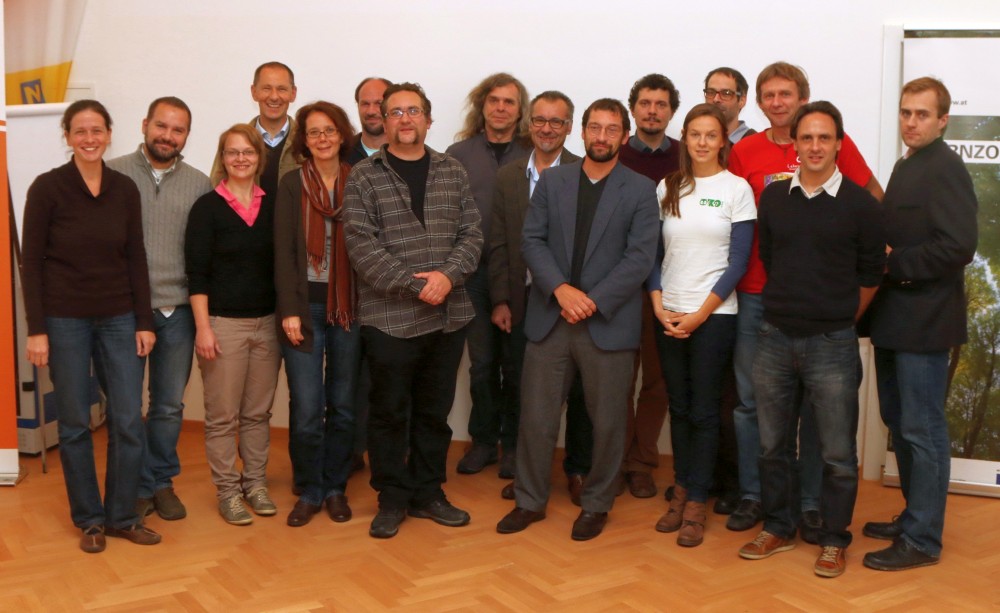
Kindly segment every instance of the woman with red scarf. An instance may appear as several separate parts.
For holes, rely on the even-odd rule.
[[[354,140],[354,131],[343,108],[321,100],[299,109],[296,120],[299,127],[292,144],[294,154],[303,161],[301,169],[284,175],[279,186],[275,215],[275,283],[277,294],[277,319],[290,396],[290,453],[296,486],[301,496],[286,520],[289,526],[305,526],[324,506],[334,522],[347,522],[352,515],[344,489],[351,470],[355,413],[354,400],[360,366],[361,345],[360,326],[354,322],[356,302],[355,282],[343,237],[343,191],[350,168],[341,155]]]

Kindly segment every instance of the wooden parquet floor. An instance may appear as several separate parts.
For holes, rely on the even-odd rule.
[[[366,534],[377,505],[365,470],[352,477],[348,492],[355,519],[336,525],[322,513],[304,528],[287,528],[285,518],[292,505],[286,430],[273,430],[269,478],[279,514],[272,518],[256,517],[252,526],[231,527],[220,519],[205,460],[200,423],[186,423],[180,447],[183,471],[175,486],[188,508],[188,518],[171,523],[151,515],[149,524],[164,535],[161,545],[145,547],[110,538],[106,552],[90,556],[77,549],[79,533],[70,523],[58,453],[51,453],[49,472],[43,475],[39,458],[21,457],[29,475],[17,487],[0,489],[0,611],[355,611],[865,611],[1000,611],[1000,500],[952,495],[949,500],[944,561],[937,566],[898,573],[880,573],[863,568],[861,555],[886,544],[859,535],[864,521],[887,519],[902,506],[899,490],[863,481],[855,517],[855,543],[849,550],[848,571],[838,579],[818,579],[811,570],[819,548],[801,543],[793,550],[762,561],[742,561],[735,552],[754,534],[726,531],[723,517],[711,514],[704,544],[694,549],[679,548],[672,536],[654,532],[653,525],[666,506],[661,496],[640,501],[626,493],[618,499],[603,536],[581,544],[568,538],[577,510],[569,501],[563,477],[556,470],[547,519],[516,535],[497,535],[494,525],[513,505],[498,496],[503,483],[492,468],[475,476],[456,475],[453,469],[465,443],[452,444],[447,492],[451,501],[472,513],[471,525],[452,529],[409,517],[395,539],[375,540]],[[660,490],[670,482],[668,457],[656,475]],[[102,466],[106,438],[103,430],[94,435]]]

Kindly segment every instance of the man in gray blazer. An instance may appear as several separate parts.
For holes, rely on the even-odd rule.
[[[498,533],[515,533],[544,518],[550,487],[550,465],[558,434],[561,408],[574,377],[579,371],[594,432],[593,466],[583,486],[581,513],[573,525],[572,539],[588,540],[601,534],[614,500],[624,441],[626,403],[633,361],[639,345],[643,281],[653,266],[658,230],[658,209],[653,182],[618,164],[618,152],[629,136],[628,110],[617,100],[603,99],[593,102],[583,115],[584,160],[545,171],[533,194],[523,227],[522,251],[532,278],[525,320],[527,344],[522,375],[522,403],[515,484],[516,507],[497,524]]]
[[[520,412],[520,382],[525,349],[524,319],[530,279],[521,250],[521,233],[531,196],[543,171],[561,164],[576,162],[579,157],[564,149],[565,140],[571,130],[574,107],[567,95],[557,91],[547,91],[535,96],[529,107],[529,132],[533,147],[531,155],[507,164],[498,171],[493,199],[488,261],[490,296],[493,306],[491,320],[501,331],[501,365],[506,383],[504,387],[504,406],[501,411],[501,431],[514,433],[512,450],[516,450],[516,437]],[[582,390],[577,379],[573,385],[567,403],[565,457],[563,465],[572,502],[579,507],[583,481],[591,467],[592,430],[584,403]],[[514,487],[512,482],[504,487],[501,494],[504,499],[514,499]]]

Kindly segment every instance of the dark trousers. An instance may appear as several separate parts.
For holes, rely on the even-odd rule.
[[[362,326],[362,334],[372,382],[368,431],[368,446],[371,469],[371,486],[378,492],[380,508],[401,509],[409,505],[421,507],[445,497],[441,486],[446,480],[446,460],[452,432],[447,421],[454,399],[457,371],[463,352],[465,337],[464,329],[449,333],[439,331],[407,339],[392,337],[371,326]]]

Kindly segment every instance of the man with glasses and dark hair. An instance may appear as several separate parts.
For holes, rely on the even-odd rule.
[[[619,151],[627,145],[630,127],[626,109],[618,100],[602,99],[592,103],[583,115],[585,159],[543,171],[528,208],[522,234],[522,251],[532,278],[525,321],[526,348],[522,376],[522,406],[515,485],[516,507],[496,525],[501,534],[523,531],[532,523],[544,519],[550,488],[551,462],[558,434],[561,408],[574,378],[579,374],[594,435],[592,468],[583,485],[581,511],[570,533],[574,540],[588,540],[601,534],[614,501],[623,450],[627,394],[631,381],[623,374],[631,371],[639,344],[643,282],[653,267],[659,223],[654,183],[619,164]]]
[[[358,276],[359,320],[373,386],[370,401],[368,444],[372,486],[378,493],[379,508],[368,533],[375,538],[393,538],[407,513],[412,517],[427,518],[446,526],[464,526],[471,520],[468,513],[449,504],[441,486],[446,479],[446,459],[452,433],[447,421],[454,398],[457,371],[464,349],[466,324],[474,317],[464,281],[478,266],[483,242],[478,213],[465,170],[457,160],[424,146],[427,130],[431,123],[431,104],[418,84],[402,83],[386,88],[382,104],[388,145],[355,166],[344,189],[345,235],[349,256]]]
[[[492,207],[491,234],[488,241],[489,247],[490,296],[493,303],[492,321],[503,333],[501,340],[503,370],[510,375],[504,386],[511,392],[506,398],[505,417],[511,420],[503,429],[511,430],[516,437],[520,411],[520,380],[526,342],[524,331],[525,308],[531,279],[521,252],[521,233],[530,198],[542,172],[560,165],[577,161],[579,157],[564,149],[564,142],[571,130],[574,107],[570,99],[559,91],[546,91],[534,98],[530,105],[530,135],[533,146],[531,155],[506,165],[498,172]],[[572,501],[579,507],[583,481],[590,470],[592,441],[591,426],[583,400],[582,389],[577,378],[568,399],[564,468]],[[504,499],[514,499],[514,487],[511,483],[502,489]]]
[[[656,328],[650,302],[642,300],[642,342],[632,378],[632,393],[629,397],[623,470],[622,489],[626,484],[633,497],[644,498],[655,496],[657,491],[651,472],[659,465],[658,441],[668,409],[668,400],[655,341]],[[679,105],[679,93],[670,79],[660,74],[652,73],[635,82],[629,94],[628,104],[636,124],[636,132],[621,149],[620,158],[624,166],[649,178],[656,184],[668,174],[678,169],[680,148],[678,141],[664,133]],[[642,384],[633,407],[632,400],[640,367],[642,375]]]
[[[458,463],[457,471],[462,474],[473,474],[498,461],[497,444],[501,447],[499,477],[509,479],[514,477],[516,422],[511,413],[517,388],[514,374],[503,370],[501,362],[501,332],[491,321],[493,305],[490,299],[488,264],[489,253],[484,249],[481,263],[466,285],[475,310],[475,317],[467,330],[470,362],[470,391],[472,402],[468,428],[472,443]],[[500,167],[529,155],[531,148],[527,139],[528,125],[528,94],[523,84],[509,73],[497,73],[486,77],[467,96],[467,112],[462,129],[457,136],[460,140],[447,148],[447,152],[461,162],[468,173],[472,191],[481,217],[484,237],[490,237],[491,209],[497,173]]]
[[[728,67],[719,67],[709,72],[705,79],[703,92],[707,103],[714,104],[721,108],[726,118],[730,142],[734,144],[756,132],[743,121],[738,118],[747,101],[748,84],[745,78],[738,70]]]

